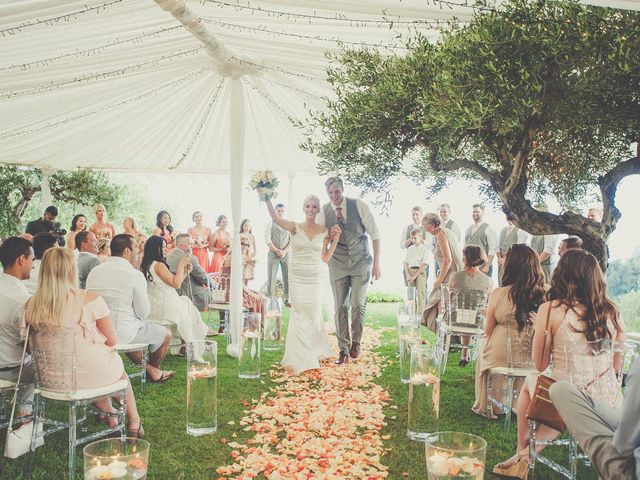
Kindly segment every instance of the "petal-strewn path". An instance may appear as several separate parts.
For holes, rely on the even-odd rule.
[[[389,400],[388,393],[372,381],[379,375],[384,359],[373,351],[379,344],[379,332],[366,328],[363,342],[363,354],[359,360],[343,366],[327,364],[320,369],[296,376],[278,369],[271,372],[278,386],[262,395],[258,403],[248,410],[240,423],[244,429],[255,433],[244,445],[234,442],[227,444],[232,448],[231,457],[235,463],[217,468],[218,478],[243,480],[262,475],[271,480],[284,479],[356,479],[375,480],[387,478],[387,469],[380,461],[383,450],[381,431],[384,424],[383,408]]]

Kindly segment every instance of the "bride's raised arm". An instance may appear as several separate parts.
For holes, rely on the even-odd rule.
[[[276,212],[270,199],[267,199],[265,202],[270,215],[275,224],[295,235],[296,231],[295,223],[278,216]]]
[[[341,231],[340,227],[338,225],[334,225],[330,230],[327,235],[323,240],[322,261],[327,263],[332,256],[335,251]]]

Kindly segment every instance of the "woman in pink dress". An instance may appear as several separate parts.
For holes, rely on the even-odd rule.
[[[45,252],[42,259],[36,292],[25,306],[24,318],[25,324],[31,326],[30,335],[34,335],[36,348],[54,351],[58,341],[50,335],[59,331],[75,333],[76,369],[75,384],[77,389],[93,389],[108,386],[119,380],[127,380],[126,404],[128,424],[128,436],[144,436],[135,398],[121,359],[113,347],[117,342],[116,333],[111,320],[109,309],[103,299],[95,293],[78,289],[78,276],[76,262],[71,251],[63,248],[51,248]],[[42,371],[42,383],[46,386],[72,385],[71,371],[60,372]],[[115,413],[115,408],[107,398],[95,402],[95,406],[104,412]],[[115,426],[116,418],[108,417],[109,426]]]
[[[116,235],[116,231],[114,225],[108,222],[108,217],[106,209],[104,205],[100,204],[96,204],[94,209],[96,220],[91,226],[90,231],[94,233],[98,239],[102,238],[106,238],[110,240]]]
[[[72,250],[76,250],[75,240],[76,234],[87,229],[87,220],[85,216],[81,214],[76,214],[72,219],[71,226],[67,235],[65,244],[68,249]]]
[[[220,215],[216,221],[217,230],[210,235],[209,242],[209,248],[214,254],[212,261],[211,268],[211,272],[220,272],[222,269],[222,264],[230,249],[230,238],[226,228],[228,224],[228,218],[224,215]]]
[[[211,235],[211,229],[202,225],[203,221],[203,216],[201,212],[197,211],[192,214],[192,219],[194,222],[194,226],[190,227],[187,232],[191,237],[193,239],[194,245],[192,249],[192,254],[197,258],[199,263],[205,272],[212,273],[211,264],[209,260],[209,245],[208,240]]]
[[[162,209],[157,215],[156,228],[152,231],[152,235],[156,235],[161,237],[165,239],[167,248],[169,252],[175,249],[175,242],[174,229],[171,224],[171,218],[168,212]]]

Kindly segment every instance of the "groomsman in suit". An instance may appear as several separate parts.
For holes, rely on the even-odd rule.
[[[175,274],[177,270],[180,260],[186,255],[190,255],[192,268],[188,277],[184,279],[182,285],[177,289],[179,294],[189,297],[199,311],[204,311],[207,303],[206,293],[207,285],[207,277],[205,272],[200,265],[197,257],[191,254],[191,236],[188,234],[179,234],[176,238],[176,247],[172,252],[168,254],[166,259],[170,271]]]
[[[278,270],[279,266],[282,271],[284,291],[284,302],[285,306],[290,307],[289,295],[288,268],[290,257],[290,234],[287,230],[283,229],[274,222],[270,221],[266,226],[265,235],[265,242],[269,249],[268,255],[267,274],[268,281],[267,288],[269,297],[274,297]],[[278,203],[275,207],[276,214],[280,217],[284,217],[285,208],[284,204]]]
[[[510,247],[514,244],[526,244],[528,236],[526,232],[516,227],[513,223],[511,214],[506,214],[507,226],[501,230],[498,241],[498,247],[496,254],[498,261],[498,272],[499,284],[502,285],[502,271],[505,257]]]
[[[483,221],[485,210],[484,205],[478,204],[473,204],[472,216],[474,223],[465,231],[465,246],[470,245],[476,245],[481,247],[487,256],[487,260],[480,270],[491,278],[493,270],[492,265],[493,259],[496,253],[497,245],[497,236],[493,228],[487,223]]]
[[[460,228],[457,223],[450,217],[451,209],[450,205],[446,203],[442,203],[439,208],[439,216],[441,220],[441,226],[448,229],[452,231],[459,242],[461,237],[461,232]],[[435,264],[436,276],[439,275],[440,270],[440,266],[436,259]],[[434,236],[432,239],[432,250],[435,249],[436,242],[436,238]]]
[[[329,229],[335,225],[340,225],[341,232],[336,249],[328,264],[335,305],[336,332],[340,354],[336,364],[348,363],[349,357],[356,360],[361,354],[360,344],[364,326],[367,287],[370,277],[377,279],[381,276],[380,263],[380,234],[374,218],[366,204],[360,199],[343,197],[343,181],[338,177],[330,177],[325,183],[330,202],[324,205],[315,220]],[[369,253],[367,233],[372,240],[373,258]],[[351,308],[351,327],[348,318],[349,304]]]
[[[420,230],[424,242],[425,236],[422,226],[421,219],[423,215],[421,206],[414,206],[412,210],[412,217],[413,223],[403,228],[401,236],[400,249],[406,249],[414,244],[411,233],[416,229]],[[405,268],[403,262],[403,274],[405,285],[406,287],[408,284]],[[428,278],[428,265],[425,274],[425,278]]]
[[[535,235],[531,237],[531,247],[538,255],[542,269],[545,275],[545,280],[548,285],[550,283],[551,267],[559,236],[551,234],[552,235]]]

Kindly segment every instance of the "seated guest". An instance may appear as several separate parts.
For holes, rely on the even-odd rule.
[[[583,249],[583,244],[582,240],[578,237],[569,237],[562,240],[559,245],[558,252],[559,256],[562,256],[567,250],[572,249]]]
[[[588,365],[590,359],[569,358],[565,350],[566,346],[586,346],[586,342],[604,339],[624,341],[626,337],[623,324],[616,306],[607,296],[604,276],[595,257],[584,250],[571,249],[565,252],[552,276],[550,289],[546,296],[548,301],[539,308],[536,320],[532,357],[539,372],[543,372],[552,364],[551,376],[557,381],[569,379],[570,372],[584,377],[584,365]],[[537,376],[530,376],[524,383],[518,402],[518,443],[516,453],[508,460],[495,466],[494,473],[524,479],[528,470],[528,422],[526,415]],[[586,392],[592,395],[596,401],[605,402],[614,407],[622,403],[621,391],[615,376],[606,379],[611,382],[606,395],[602,393],[601,382],[595,382],[599,385],[598,392],[592,391],[588,385],[592,379],[585,379]],[[540,443],[554,439],[561,433],[541,424],[537,427],[536,438]],[[619,373],[621,365],[615,363],[609,366]]]
[[[40,381],[46,386],[51,383],[53,388],[62,381],[70,386],[74,384],[77,389],[92,389],[108,386],[119,380],[127,380],[126,406],[128,423],[128,436],[144,436],[135,398],[121,359],[113,347],[117,340],[107,305],[101,297],[93,293],[78,288],[76,264],[72,252],[64,248],[57,248],[46,251],[43,257],[36,293],[25,305],[24,320],[32,329],[36,346],[46,351],[56,348],[48,342],[58,342],[50,334],[62,331],[75,332],[76,358],[76,370],[75,383],[70,377],[70,372],[57,372],[62,378],[51,379],[46,376],[47,370],[42,371]],[[106,413],[116,413],[109,399],[102,399],[95,402],[95,406]],[[109,426],[116,426],[116,418],[108,417]]]
[[[111,256],[110,240],[106,238],[102,238],[98,240],[98,250],[97,257],[102,264],[107,258]]]
[[[507,252],[503,266],[503,285],[492,292],[489,298],[484,333],[476,365],[475,400],[472,410],[479,415],[491,418],[487,403],[487,381],[489,369],[508,366],[507,339],[510,333],[516,334],[526,327],[532,327],[532,320],[543,301],[545,293],[545,279],[537,255],[534,250],[522,244],[514,244]],[[506,382],[498,382],[498,377],[494,382],[496,393],[505,389],[501,387]],[[516,342],[511,342],[512,353],[517,347]],[[514,356],[523,357],[514,352]]]
[[[450,290],[458,292],[483,292],[488,296],[492,288],[492,279],[483,273],[479,269],[486,261],[486,257],[482,248],[475,245],[469,245],[463,249],[463,270],[453,273],[450,278],[448,286]],[[460,360],[459,365],[464,367],[468,364],[469,358],[468,348],[463,348]],[[470,336],[466,335],[461,335],[461,341],[463,345],[468,345],[470,341]]]
[[[599,478],[608,479],[635,480],[640,477],[640,424],[637,420],[640,416],[640,358],[636,357],[627,377],[623,406],[619,411],[603,403],[594,400],[573,384],[563,381],[554,383],[550,389],[550,397],[572,436],[587,454],[598,473]]]
[[[148,344],[150,354],[146,367],[148,379],[152,382],[164,381],[172,377],[174,372],[161,370],[160,365],[166,354],[170,340],[170,333],[166,328],[145,321],[151,309],[147,292],[147,285],[143,274],[133,267],[137,254],[137,248],[132,236],[125,234],[115,235],[111,243],[112,256],[92,270],[87,279],[87,290],[94,292],[102,297],[110,309],[119,344],[143,343]],[[141,353],[135,352],[127,354],[135,363],[141,363]]]
[[[77,248],[80,252],[77,259],[77,269],[79,277],[79,285],[83,290],[86,286],[86,280],[90,271],[102,262],[97,258],[98,248],[98,240],[94,233],[90,231],[78,232],[75,239]]]
[[[175,324],[180,337],[186,342],[204,340],[209,330],[207,326],[202,320],[199,312],[188,297],[178,295],[176,289],[180,287],[192,268],[191,257],[185,255],[178,263],[175,274],[171,273],[166,262],[167,246],[165,239],[154,234],[147,241],[145,245],[144,257],[141,266],[141,270],[147,281],[147,289],[151,306],[148,322],[164,324]]]
[[[259,292],[249,289],[243,282],[242,286],[243,302],[243,306],[252,312],[260,313],[262,321],[264,321],[265,311],[267,298]],[[222,276],[227,278],[226,284],[227,286],[227,299],[229,298],[229,294],[231,283],[231,270],[232,252],[230,247],[228,253],[222,264]]]
[[[32,295],[35,291],[39,274],[40,265],[42,257],[45,251],[49,249],[57,246],[58,237],[54,234],[49,232],[42,232],[35,235],[32,242],[33,244],[34,258],[33,265],[30,277],[23,282],[28,292]]]
[[[207,276],[196,256],[191,254],[191,236],[188,234],[179,234],[176,238],[176,249],[167,255],[167,264],[170,270],[173,274],[177,273],[178,265],[181,259],[187,256],[191,258],[191,264],[192,268],[188,276],[177,289],[179,294],[189,296],[199,311],[204,311],[207,305],[206,289],[208,288]]]
[[[85,216],[81,214],[76,214],[72,219],[71,225],[68,233],[66,239],[66,247],[72,250],[76,250],[75,237],[78,233],[87,229],[87,220]]]
[[[30,296],[23,282],[28,279],[32,271],[32,265],[34,256],[30,241],[17,237],[8,237],[0,247],[0,262],[3,268],[3,272],[0,276],[0,379],[14,382],[17,380],[22,359],[23,348],[20,330],[21,319],[24,306]],[[31,357],[27,355],[20,380],[26,385],[18,390],[18,416],[26,415],[31,409],[30,403],[33,398],[35,372]]]

